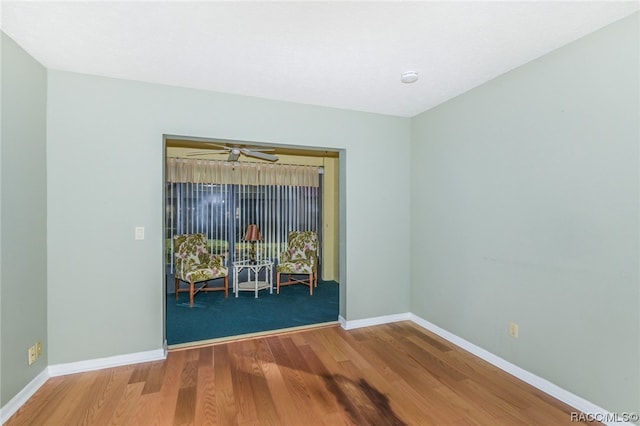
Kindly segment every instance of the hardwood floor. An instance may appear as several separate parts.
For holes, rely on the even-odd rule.
[[[573,409],[410,322],[402,322],[346,331],[337,326],[326,327],[170,352],[166,360],[52,378],[8,421],[6,425],[361,425],[570,425]]]

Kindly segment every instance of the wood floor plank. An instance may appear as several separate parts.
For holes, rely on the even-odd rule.
[[[499,418],[506,414],[518,418],[518,414],[522,411],[522,407],[515,406],[506,400],[495,394],[485,386],[480,385],[473,380],[466,379],[456,384],[457,385],[450,389],[458,395],[464,396],[464,400],[469,400],[479,410],[483,410],[495,418]],[[481,405],[476,401],[482,401]]]
[[[229,359],[229,345],[218,345],[214,347],[214,368],[216,380],[216,405],[217,423],[221,425],[232,425],[237,424],[236,417],[237,410],[234,395],[233,383],[231,375],[231,367]]]
[[[392,386],[385,386],[385,378],[374,369],[362,371],[362,374],[371,384],[379,389],[387,389],[386,394],[389,398],[392,410],[397,413],[397,416],[408,421],[410,419],[420,419],[425,424],[445,424],[451,421],[451,417],[440,414],[439,407],[423,395],[417,392],[404,381],[395,382]]]
[[[141,363],[133,366],[133,371],[130,378],[129,383],[133,383],[146,382],[149,371],[151,367],[151,363]]]
[[[497,424],[496,418],[482,409],[483,403],[478,404],[478,401],[474,401],[463,397],[458,393],[445,385],[435,388],[426,396],[436,403],[438,407],[446,405],[449,405],[449,415],[458,417],[463,416],[484,425]]]
[[[67,395],[62,404],[63,410],[59,410],[51,416],[47,418],[47,422],[62,424],[83,424],[83,419],[95,400],[87,397],[94,392],[91,392],[100,374],[99,372],[93,371],[85,374],[76,374],[74,379],[74,392]]]
[[[124,425],[130,423],[131,415],[135,408],[138,404],[141,397],[144,384],[142,383],[135,383],[127,385],[108,423],[111,426],[115,426]],[[74,424],[72,423],[60,423],[63,424]]]
[[[430,351],[425,350],[418,345],[407,339],[403,339],[404,349],[409,357],[415,361],[430,374],[437,378],[441,383],[450,383],[453,385],[467,376],[454,367],[447,363],[442,355],[440,356],[433,355]]]
[[[350,359],[349,354],[345,352],[345,348],[341,340],[335,334],[336,329],[332,329],[329,332],[328,329],[318,330],[314,340],[319,341],[327,352],[337,361],[345,361]]]
[[[389,324],[395,332],[397,329],[405,330],[405,334],[409,339],[416,338],[424,342],[428,346],[441,353],[451,351],[455,346],[451,343],[446,341],[440,337],[421,328],[411,321],[406,321],[399,323]]]
[[[319,424],[322,426],[356,426],[352,422],[347,419],[342,415],[336,412],[331,412],[333,413],[328,413],[321,418]]]
[[[179,388],[190,388],[195,387],[197,383],[197,379],[199,368],[199,359],[191,360],[185,362],[181,373],[180,382]],[[198,351],[193,351],[196,353]]]
[[[326,351],[331,352],[332,348],[340,348],[341,353],[344,354],[344,359],[334,357],[337,361],[346,360],[350,361],[357,369],[367,369],[371,367],[370,360],[358,351],[348,333],[341,329],[337,329],[333,330],[326,330],[325,332],[319,333],[323,341],[331,342],[331,345],[324,345]]]
[[[47,411],[49,401],[51,400],[51,395],[55,392],[57,393],[59,390],[64,389],[63,381],[65,377],[53,377],[43,384],[37,392],[38,398],[33,397],[26,401],[17,411],[12,417],[7,420],[6,425],[27,424],[33,423],[34,419],[43,411]]]
[[[205,368],[213,366],[213,346],[204,346],[206,347],[201,347],[197,349],[198,354],[199,368]]]
[[[407,321],[346,331],[336,326],[265,336],[170,352],[166,360],[107,369],[49,379],[18,412],[6,422],[6,426],[119,425],[281,425],[285,426],[342,425],[451,425],[460,426],[571,425],[571,413],[576,410],[413,323]]]
[[[185,351],[177,351],[169,353],[165,362],[165,368],[164,372],[163,383],[160,390],[157,394],[160,401],[160,408],[151,424],[172,424],[175,414],[176,408],[176,404],[180,387],[179,386],[185,360]]]
[[[517,390],[530,386],[499,369],[495,369],[483,360],[475,357],[468,353],[463,353],[457,352],[447,354],[445,359],[450,362],[453,360],[460,361],[458,368],[462,371],[461,365],[464,364],[469,368],[465,371],[466,376],[478,383],[481,383],[489,391],[509,401],[511,405],[524,409],[537,402],[538,398],[535,394],[528,392],[522,392]],[[533,386],[528,389],[532,390]]]
[[[363,371],[358,368],[350,361],[338,361],[325,350],[316,350],[314,354],[319,360],[322,365],[326,365],[324,371],[320,370],[322,376],[325,380],[325,386],[329,388],[335,397],[341,411],[345,412],[355,424],[367,424],[372,417],[381,419],[387,417],[387,420],[393,419],[390,423],[397,424],[403,424],[402,420],[398,417],[393,409],[382,403],[387,396],[370,385],[369,381],[375,378],[368,375],[363,376]],[[358,405],[358,397],[364,394],[372,405],[365,409],[363,404]],[[373,402],[370,397],[373,393],[376,397]],[[366,411],[365,415],[360,413]],[[312,339],[310,344],[314,344]],[[340,335],[335,337],[344,337]]]
[[[59,406],[62,404],[66,395],[73,392],[74,384],[77,379],[76,375],[50,378],[36,393],[36,394],[25,403],[5,424],[11,426],[15,425],[44,424],[49,417],[53,414],[52,405]]]
[[[369,349],[366,343],[366,339],[363,335],[359,337],[353,333],[343,333],[344,337],[355,349],[364,358],[365,358],[371,367],[388,381],[393,382],[401,381],[402,377],[392,369],[379,357],[375,355],[374,351]]]
[[[124,367],[120,368],[112,368],[100,371],[100,379],[94,385],[93,391],[97,394],[93,400],[91,407],[84,413],[84,418],[81,424],[88,425],[107,425],[113,413],[115,412],[120,401],[120,397],[128,384],[131,375],[132,369]]]
[[[173,425],[178,426],[195,424],[196,400],[197,389],[195,385],[188,387],[181,387],[178,392],[174,417]]]
[[[309,374],[305,375],[305,380],[314,404],[317,406],[316,411],[320,413],[324,416],[330,413],[343,411],[339,404],[336,395],[326,392],[326,378],[332,374],[318,357],[316,352],[312,349],[310,345],[298,346],[300,353],[305,360],[309,369]]]
[[[244,370],[249,372],[249,382],[251,389],[253,398],[253,402],[256,409],[258,423],[266,425],[275,425],[280,424],[279,416],[263,372],[259,357],[259,351],[258,340],[245,340],[240,343],[244,357]]]
[[[438,345],[438,340],[443,340],[438,336],[429,337],[426,331],[425,336],[428,339],[416,339],[418,330],[414,329],[413,335],[407,338],[412,342],[431,353],[445,368],[452,368],[459,372],[465,377],[481,383],[488,388],[490,392],[494,392],[505,398],[509,398],[510,403],[524,409],[534,403],[538,399],[536,395],[535,388],[531,387],[532,392],[522,393],[512,391],[522,386],[529,386],[518,379],[510,375],[481,359],[463,350],[449,351],[441,351],[435,352],[429,349],[429,344],[424,342],[433,341]],[[502,379],[496,387],[495,385],[494,378],[498,376]]]
[[[102,374],[105,372],[93,372],[96,376],[95,380],[85,392],[83,405],[85,408],[81,410],[76,410],[78,416],[72,423],[82,425],[88,425],[95,424],[98,420],[99,413],[103,405],[110,399],[108,395],[113,386],[114,374],[118,374],[118,371],[112,369],[112,374]],[[128,374],[120,374],[120,383],[118,387],[123,389],[126,384],[125,380]]]
[[[237,412],[237,420],[239,424],[258,424],[258,416],[252,392],[251,383],[252,366],[250,361],[251,353],[246,351],[245,347],[242,342],[235,342],[230,345],[230,356],[231,376],[233,387],[233,391]]]
[[[370,340],[366,342],[370,350],[394,371],[402,377],[402,379],[419,392],[428,392],[429,389],[441,386],[441,384],[437,377],[432,376],[426,371],[414,360],[408,357],[405,352],[395,340],[391,339],[382,331]]]
[[[308,418],[315,419],[319,418],[323,413],[318,410],[318,406],[313,399],[313,391],[309,389],[307,381],[304,376],[311,374],[310,370],[298,348],[289,337],[284,336],[280,337],[268,338],[267,341],[285,383],[288,393],[297,409],[305,413]]]
[[[284,378],[268,344],[264,338],[257,341],[258,360],[269,391],[272,397],[275,408],[279,416],[281,423],[287,425],[308,424],[308,419],[304,416],[303,411],[299,410],[294,399],[290,393]]]
[[[127,424],[136,425],[159,426],[159,423],[155,420],[156,414],[160,408],[160,399],[152,393],[145,394],[143,389],[140,397],[137,403],[133,408],[130,415],[130,419],[127,419]]]
[[[194,423],[202,426],[215,425],[217,420],[216,383],[216,377],[214,364],[213,347],[204,347],[200,349],[199,369],[197,387],[196,403]]]
[[[163,381],[166,367],[166,363],[162,361],[155,361],[150,363],[150,366],[143,390],[143,395],[146,394],[159,392],[162,386]]]

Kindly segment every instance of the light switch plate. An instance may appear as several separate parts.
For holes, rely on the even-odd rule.
[[[138,240],[144,240],[144,227],[136,227],[135,230],[135,239]]]

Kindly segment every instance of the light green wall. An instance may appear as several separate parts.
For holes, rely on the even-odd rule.
[[[352,320],[410,311],[566,389],[612,411],[640,411],[639,242],[640,238],[638,14],[533,62],[411,120],[406,119],[45,70],[3,35],[0,229],[2,335],[1,382],[2,405],[47,365],[157,349],[162,346],[163,261],[162,230],[163,134],[340,149],[340,249],[341,315]],[[45,358],[26,368],[26,348],[39,339],[45,343]],[[521,335],[517,341],[507,337],[507,322],[518,321]],[[135,226],[146,227],[146,240],[134,241]],[[30,280],[17,275],[28,269]]]
[[[340,312],[350,320],[409,311],[409,259],[406,249],[409,238],[409,172],[410,130],[409,119],[310,106],[83,75],[49,70],[47,140],[49,279],[48,316],[51,364],[69,362],[156,349],[162,346],[163,263],[162,246],[163,134],[343,149],[346,176],[341,173],[340,225],[343,254],[347,261],[341,262],[340,281],[344,294]],[[134,241],[135,226],[146,227],[146,240]],[[389,146],[394,150],[394,162],[389,162]]]
[[[2,106],[0,154],[1,161],[0,184],[1,228],[0,241],[1,253],[0,294],[0,342],[2,355],[0,363],[0,405],[4,405],[47,366],[47,310],[46,205],[46,70],[3,33],[0,33],[1,43],[1,102]],[[40,340],[44,347],[44,354],[32,366],[28,366],[26,350]]]
[[[639,18],[638,13],[513,71],[417,117],[412,121],[411,204],[411,312],[610,411],[640,412],[640,296],[639,121],[640,117]],[[520,338],[516,340],[507,335],[508,321],[519,323]]]

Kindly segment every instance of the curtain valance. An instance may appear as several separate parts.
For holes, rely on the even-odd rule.
[[[181,183],[201,183],[224,184],[257,185],[273,185],[319,187],[319,167],[315,166],[240,162],[230,162],[213,160],[191,159],[168,157],[166,163],[166,174],[168,182]]]

